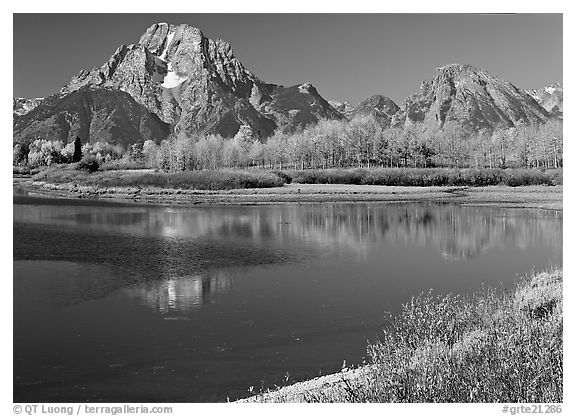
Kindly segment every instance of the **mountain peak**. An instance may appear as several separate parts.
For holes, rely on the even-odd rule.
[[[400,109],[394,101],[383,95],[375,94],[358,104],[351,113],[350,119],[361,116],[371,116],[378,120],[387,127],[391,124],[393,117]]]
[[[437,73],[436,78],[440,79],[447,78],[452,79],[459,84],[466,83],[478,83],[482,84],[488,82],[506,83],[506,81],[501,80],[484,69],[478,68],[469,64],[449,64],[437,69]]]
[[[234,136],[241,125],[248,124],[263,137],[269,136],[278,126],[287,131],[295,131],[322,118],[339,119],[343,117],[322,98],[311,84],[298,84],[292,87],[285,87],[261,81],[236,58],[230,44],[221,39],[213,40],[205,37],[200,29],[184,24],[177,25],[161,22],[149,26],[134,45],[121,45],[103,66],[87,71],[80,71],[59,93],[57,98],[62,100],[67,96],[81,90],[116,90],[129,94],[134,100],[176,131],[185,131],[191,133],[218,133],[225,137]],[[46,111],[54,111],[54,120],[60,120],[63,106],[54,105]],[[76,96],[105,98],[98,95],[78,94]],[[81,120],[82,127],[91,120]]]
[[[179,41],[182,41],[192,43],[201,43],[205,37],[200,29],[186,24],[174,25],[163,22],[151,25],[140,38],[138,43],[144,46],[152,52],[155,53],[161,54],[163,50],[170,46],[171,41],[175,35]]]
[[[452,64],[448,64],[437,68],[437,71],[444,72],[446,71],[451,72],[462,72],[466,71],[479,72],[478,68],[475,67],[469,64],[465,64],[453,63]]]
[[[447,122],[453,122],[467,129],[474,130],[485,128],[491,129],[499,126],[510,127],[524,123],[538,123],[547,119],[550,115],[532,97],[509,82],[495,76],[484,69],[480,69],[468,64],[450,64],[439,68],[435,77],[430,81],[424,81],[419,92],[407,98],[403,105],[403,109],[396,114],[393,121],[393,125],[423,123],[425,127],[441,127]]]

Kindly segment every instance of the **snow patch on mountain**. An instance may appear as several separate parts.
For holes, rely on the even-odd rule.
[[[549,86],[550,87],[546,87],[545,90],[547,93],[552,94],[556,91],[556,88]]]
[[[177,87],[187,80],[187,78],[185,77],[179,76],[172,68],[172,64],[168,62],[168,72],[164,78],[162,83],[161,85],[165,88],[173,88]]]
[[[165,47],[162,53],[159,58],[165,61],[166,59],[166,55],[168,51],[170,45],[174,36],[175,32],[170,32],[172,33],[168,33]]]
[[[311,87],[312,87],[310,83],[305,83],[298,86],[298,88],[299,92],[303,94],[309,94],[310,92]]]

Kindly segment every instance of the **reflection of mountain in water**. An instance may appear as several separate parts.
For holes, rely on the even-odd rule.
[[[123,291],[129,296],[137,298],[145,305],[164,314],[175,311],[180,312],[190,311],[212,301],[211,297],[218,293],[224,292],[230,289],[231,285],[232,276],[224,271],[209,271],[200,275],[167,279],[163,280],[150,281],[134,286],[125,288]]]

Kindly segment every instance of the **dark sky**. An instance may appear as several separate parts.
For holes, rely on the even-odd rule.
[[[242,63],[262,80],[283,85],[311,82],[326,99],[349,100],[353,105],[375,93],[387,95],[399,104],[410,94],[417,92],[421,82],[434,76],[436,68],[451,63],[467,63],[487,70],[523,88],[539,88],[562,80],[562,14],[502,15],[428,14],[215,14],[14,14],[14,97],[42,97],[56,92],[82,69],[89,69],[104,64],[120,44],[135,43],[150,25],[157,22],[186,23],[202,30],[206,36],[227,40]]]

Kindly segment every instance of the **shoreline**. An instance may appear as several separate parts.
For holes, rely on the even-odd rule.
[[[459,186],[425,187],[362,185],[303,184],[293,183],[282,187],[241,189],[222,191],[171,189],[150,187],[115,187],[105,188],[72,184],[57,184],[37,181],[23,177],[13,177],[13,185],[43,197],[105,201],[130,204],[172,206],[259,205],[294,203],[356,203],[379,202],[437,202],[472,205],[490,205],[520,208],[533,208],[563,210],[563,186],[521,186],[517,187],[501,186],[473,187]]]
[[[475,309],[478,314],[470,327],[463,326],[455,332],[452,341],[440,335],[426,334],[403,345],[403,350],[390,343],[378,351],[390,353],[391,346],[402,357],[399,361],[389,354],[376,358],[375,362],[352,369],[344,369],[339,372],[264,391],[235,401],[236,403],[377,402],[396,402],[435,401],[431,397],[443,402],[451,401],[454,393],[460,394],[460,402],[490,402],[499,397],[505,397],[504,402],[532,402],[536,393],[539,401],[561,401],[563,392],[558,393],[558,373],[547,369],[546,364],[542,364],[544,372],[555,380],[535,389],[530,393],[510,386],[506,392],[489,385],[483,385],[476,375],[457,370],[471,365],[488,377],[496,379],[503,374],[514,374],[525,382],[534,378],[534,373],[519,374],[531,360],[523,355],[543,357],[557,366],[562,347],[562,337],[558,338],[558,330],[562,325],[562,291],[563,271],[561,267],[555,269],[526,276],[518,282],[513,290],[505,296],[496,298],[493,292],[486,292],[479,298],[459,307],[442,314],[442,309],[437,309],[434,315],[407,314],[403,318],[414,321],[426,319],[445,324],[454,321],[453,313],[467,315],[462,311]],[[532,336],[542,335],[543,328],[557,328],[546,333],[552,337],[547,351],[542,351],[542,345],[535,346],[531,344],[524,350],[516,348],[511,356],[507,346],[525,342],[520,328]],[[486,363],[479,357],[490,353],[492,361],[500,362],[503,357],[510,359],[509,365],[491,370],[485,368]],[[477,386],[476,390],[458,389],[445,382],[449,378],[458,378],[459,382]],[[439,371],[444,373],[432,377],[442,388],[431,385],[421,389],[433,374]],[[400,326],[400,331],[414,329],[414,325]],[[400,368],[399,372],[389,375],[390,368]],[[495,334],[501,343],[488,334]],[[399,338],[389,338],[396,343]],[[431,297],[421,302],[430,302]],[[421,311],[416,304],[415,311]],[[537,377],[544,375],[537,372]]]
[[[276,390],[270,390],[244,398],[236,400],[234,403],[273,403],[278,402],[303,403],[307,401],[307,398],[313,397],[318,394],[336,395],[347,389],[347,383],[354,382],[359,382],[369,379],[369,373],[376,367],[373,365],[365,365],[357,368],[344,370],[339,372],[321,376],[302,381],[297,382],[293,384],[281,387]]]

